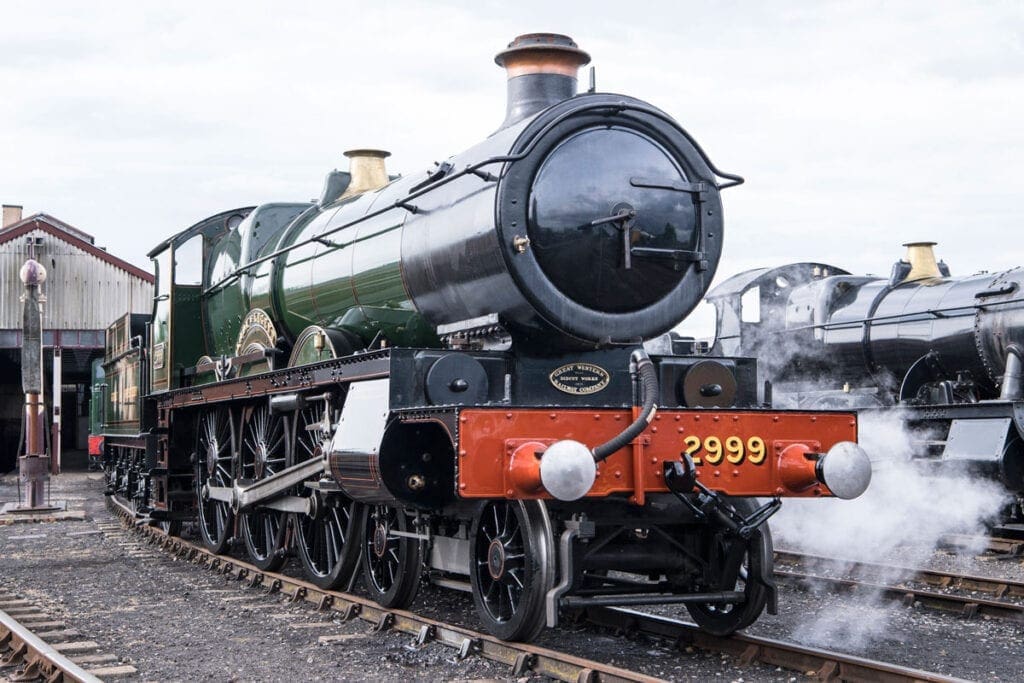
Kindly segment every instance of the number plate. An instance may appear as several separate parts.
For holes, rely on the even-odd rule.
[[[714,435],[702,437],[691,434],[684,438],[686,454],[692,458],[695,465],[707,464],[712,465],[720,465],[723,461],[735,465],[745,462],[754,465],[760,465],[764,463],[767,451],[765,440],[758,436],[752,436],[745,439],[738,436],[731,436],[723,438]]]

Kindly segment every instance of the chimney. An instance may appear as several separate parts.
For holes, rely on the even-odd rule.
[[[22,220],[23,207],[19,205],[10,205],[4,204],[2,207],[2,225],[0,225],[0,229],[5,228]]]
[[[905,260],[910,266],[909,272],[902,278],[902,282],[941,278],[943,274],[936,260],[933,248],[937,242],[910,242],[903,245],[908,248]]]
[[[350,180],[340,199],[382,188],[390,182],[386,169],[384,159],[390,156],[390,152],[373,149],[357,149],[344,152],[345,156],[349,158],[349,170]]]
[[[556,103],[572,97],[576,94],[578,68],[590,62],[590,58],[569,36],[549,33],[534,33],[517,36],[506,49],[495,56],[495,63],[505,68],[508,80],[507,91],[507,111],[505,120],[499,130],[514,124]]]

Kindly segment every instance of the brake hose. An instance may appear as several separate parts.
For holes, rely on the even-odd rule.
[[[655,366],[647,354],[643,349],[638,349],[633,352],[630,360],[631,372],[634,376],[639,375],[642,408],[636,419],[626,429],[610,440],[594,448],[592,452],[596,462],[601,462],[615,452],[627,445],[643,432],[654,418],[657,410],[655,403],[659,389],[659,385]]]

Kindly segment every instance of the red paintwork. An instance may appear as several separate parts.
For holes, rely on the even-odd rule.
[[[88,440],[88,452],[89,456],[94,456],[98,457],[102,455],[103,444],[104,436],[89,435]]]
[[[681,459],[686,437],[719,437],[723,445],[729,437],[740,437],[745,445],[754,436],[765,440],[765,456],[759,464],[750,463],[746,455],[739,463],[728,463],[724,454],[716,465],[707,463],[708,452],[694,452],[699,481],[713,490],[737,496],[781,496],[812,497],[832,494],[814,478],[815,461],[806,453],[823,453],[840,441],[857,441],[857,421],[853,413],[828,413],[773,411],[663,410],[631,446],[619,450],[599,465],[597,478],[587,497],[597,497],[629,492],[632,501],[641,505],[647,493],[668,491],[663,482],[663,462]],[[593,447],[621,432],[634,418],[628,410],[467,409],[459,417],[458,491],[462,498],[544,498],[548,495],[537,488],[539,461],[533,453],[561,439],[572,439]]]

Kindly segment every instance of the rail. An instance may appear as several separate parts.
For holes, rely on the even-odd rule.
[[[22,671],[17,675],[17,680],[32,680],[39,678],[51,683],[57,683],[63,681],[73,681],[77,683],[100,683],[100,679],[66,657],[6,612],[0,608],[0,647],[5,647],[6,651],[0,650],[0,667],[20,666]]]
[[[370,600],[341,592],[322,589],[308,582],[278,573],[264,572],[246,562],[213,554],[204,548],[180,538],[170,536],[157,527],[135,526],[134,517],[129,509],[112,496],[107,499],[125,521],[160,547],[178,557],[243,582],[252,588],[263,587],[271,592],[286,595],[293,602],[305,601],[316,605],[318,609],[338,612],[345,621],[358,618],[371,623],[377,631],[392,630],[414,635],[414,645],[418,647],[433,642],[456,649],[459,660],[473,654],[512,667],[512,674],[517,677],[538,674],[562,681],[653,683],[660,680],[643,674],[529,644],[505,642],[486,634],[421,616],[408,611],[383,608]]]
[[[414,636],[416,647],[435,642],[456,649],[458,658],[474,655],[511,666],[514,677],[537,674],[564,681],[658,681],[646,675],[529,644],[501,641],[489,635],[424,617],[408,611],[387,609],[359,596],[319,588],[308,582],[278,573],[264,572],[245,562],[216,555],[186,540],[168,535],[158,527],[138,526],[130,509],[112,496],[107,499],[129,526],[169,553],[247,584],[287,595],[292,602],[312,602],[318,609],[338,611],[344,620],[359,618],[374,625],[375,630],[397,630]],[[821,679],[851,681],[954,683],[961,679],[869,659],[743,634],[724,637],[713,636],[686,622],[623,608],[589,607],[579,613],[591,624],[628,633],[639,633],[733,656],[742,664],[757,662],[802,673],[813,670]]]
[[[854,656],[746,634],[736,634],[726,637],[713,636],[688,623],[666,617],[620,608],[598,608],[587,612],[587,619],[592,623],[634,634],[640,633],[660,639],[672,640],[680,644],[724,653],[737,658],[744,663],[758,662],[803,673],[813,672],[817,680],[866,681],[886,683],[918,682],[939,683],[958,682],[962,680],[940,674]]]
[[[902,580],[913,581],[942,588],[989,593],[998,598],[1007,597],[1024,598],[1024,581],[1016,581],[1004,578],[988,577],[963,573],[934,570],[834,558],[776,549],[775,556],[777,561],[793,563],[798,562],[811,566],[831,566],[842,565],[844,571],[854,574],[874,573],[889,576],[899,576]]]

